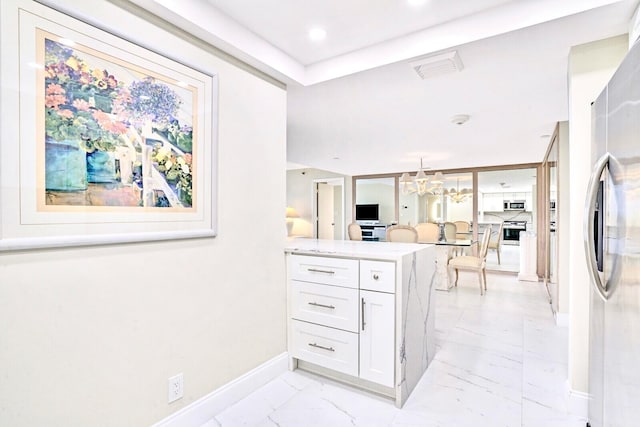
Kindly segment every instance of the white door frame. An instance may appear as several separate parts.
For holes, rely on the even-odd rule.
[[[340,230],[340,236],[341,240],[345,240],[345,232],[346,228],[345,219],[345,184],[344,177],[339,178],[333,177],[334,178],[315,179],[312,181],[311,192],[312,211],[313,233],[314,238],[318,238],[318,215],[317,196],[316,191],[318,183],[325,183],[334,185],[335,187],[339,186],[341,192],[340,196],[341,206],[339,217],[341,218],[342,226]]]

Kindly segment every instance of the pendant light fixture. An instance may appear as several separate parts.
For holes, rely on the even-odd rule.
[[[420,168],[415,177],[411,177],[409,173],[406,172],[402,174],[399,180],[401,187],[402,194],[405,195],[417,193],[420,196],[427,194],[436,194],[442,190],[442,185],[444,181],[442,173],[438,171],[430,180],[424,171],[423,160],[421,157],[420,162]],[[427,187],[430,182],[431,186]]]
[[[461,203],[472,197],[472,190],[467,188],[460,190],[459,185],[459,179],[458,177],[456,189],[452,188],[447,192],[447,196],[455,203]]]

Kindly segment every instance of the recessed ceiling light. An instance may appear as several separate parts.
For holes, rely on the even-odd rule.
[[[426,0],[407,0],[407,2],[410,6],[415,7],[419,7],[423,5],[428,1]]]
[[[326,37],[326,31],[321,28],[317,27],[309,30],[308,34],[309,38],[313,41],[320,41],[325,39]]]

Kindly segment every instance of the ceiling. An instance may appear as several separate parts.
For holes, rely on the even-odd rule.
[[[312,1],[285,0],[248,1],[226,0],[207,0],[210,4],[273,45],[277,47],[303,65],[307,66],[378,45],[387,41],[404,37],[422,30],[455,20],[459,20],[511,2],[510,0],[434,1],[413,7],[404,0],[391,1],[387,0],[334,0]],[[306,37],[307,31],[314,26],[321,26],[327,31],[328,37],[321,43],[315,43]]]
[[[422,162],[433,169],[443,169],[541,162],[556,123],[568,119],[567,73],[569,49],[574,46],[626,33],[638,0],[425,0],[421,6],[410,6],[408,0],[329,0],[310,2],[295,0],[131,0],[288,85],[287,160],[298,167],[312,167],[349,175],[416,171]],[[456,50],[463,64],[462,70],[422,80],[409,64],[413,59]],[[325,40],[316,43],[308,39],[307,30],[320,25],[328,32]],[[453,115],[469,114],[469,121],[462,125],[452,123]]]

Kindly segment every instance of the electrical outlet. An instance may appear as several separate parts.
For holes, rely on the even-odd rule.
[[[168,403],[173,402],[183,397],[183,375],[184,374],[180,373],[168,379]]]

